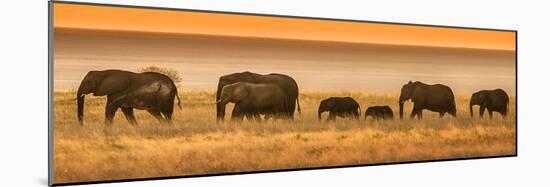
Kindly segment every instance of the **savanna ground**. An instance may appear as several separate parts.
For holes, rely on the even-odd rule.
[[[424,120],[398,120],[397,94],[376,94],[365,92],[331,92],[303,91],[300,96],[301,114],[296,113],[295,122],[283,121],[269,121],[261,124],[252,122],[215,124],[214,92],[198,91],[179,92],[183,102],[183,109],[175,108],[173,125],[161,124],[145,111],[135,110],[139,126],[131,126],[120,111],[116,115],[114,125],[108,126],[103,125],[105,98],[87,96],[85,103],[85,126],[79,126],[76,117],[75,91],[55,91],[54,114],[54,182],[59,183],[168,176],[196,175],[218,173],[364,164],[505,155],[514,155],[516,150],[515,107],[515,98],[511,98],[509,118],[504,120],[498,113],[493,120],[476,118],[470,118],[468,107],[469,96],[460,95],[456,96],[458,119],[447,116],[440,120],[436,113],[424,111]],[[391,105],[397,119],[389,121],[379,121],[365,120],[356,121],[339,118],[333,123],[318,123],[316,111],[320,100],[328,96],[353,96],[361,105],[363,115],[366,108],[372,105]],[[411,103],[406,103],[405,114],[407,119],[411,109]],[[230,116],[232,107],[228,107],[226,119]]]

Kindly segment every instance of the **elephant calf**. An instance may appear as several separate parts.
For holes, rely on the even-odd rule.
[[[370,108],[369,106],[365,112],[365,120],[369,116],[376,120],[381,119],[385,120],[392,119],[394,118],[392,109],[388,106],[371,106]]]
[[[495,111],[499,113],[504,117],[506,117],[508,112],[508,108],[509,98],[507,94],[504,90],[500,89],[493,90],[482,90],[472,94],[470,102],[470,113],[473,118],[473,105],[480,105],[479,113],[482,118],[486,108],[489,112],[489,117],[492,118],[493,116],[492,112]]]
[[[321,114],[328,111],[329,115],[326,121],[335,121],[337,116],[340,117],[353,117],[359,120],[360,112],[360,106],[357,101],[350,97],[331,97],[321,101],[318,111],[318,116],[319,122],[321,119]]]
[[[227,85],[222,88],[220,99],[216,103],[222,105],[225,109],[225,105],[230,102],[235,104],[232,114],[232,120],[241,122],[245,115],[249,119],[261,120],[259,114],[265,114],[266,116],[278,118],[289,118],[291,114],[287,109],[288,107],[288,101],[285,92],[278,86],[274,84],[261,84],[242,82],[239,82]]]

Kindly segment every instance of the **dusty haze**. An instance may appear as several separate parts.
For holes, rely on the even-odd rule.
[[[187,90],[214,90],[221,75],[237,72],[250,71],[264,74],[274,72],[287,74],[295,78],[302,90],[362,90],[374,92],[398,92],[403,84],[410,80],[417,80],[430,84],[439,83],[449,85],[455,92],[467,94],[482,89],[502,88],[513,96],[515,92],[515,51],[409,46],[295,40],[198,35],[174,35],[151,33],[69,29],[56,28],[54,38],[54,85],[57,90],[77,88],[84,75],[90,70],[121,69],[133,71],[146,66],[157,66],[175,69],[182,73],[183,80],[181,88]]]

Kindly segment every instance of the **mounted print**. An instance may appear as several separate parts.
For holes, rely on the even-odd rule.
[[[142,7],[65,2],[50,2],[50,184],[60,185],[279,171],[482,158],[517,156],[517,120],[516,31],[363,21]]]

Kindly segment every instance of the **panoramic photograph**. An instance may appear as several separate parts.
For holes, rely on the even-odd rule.
[[[516,32],[508,31],[298,18],[205,12],[73,4],[56,2],[53,11],[53,182],[57,184],[165,177],[202,175],[396,163],[510,156],[517,155],[516,118]]]

